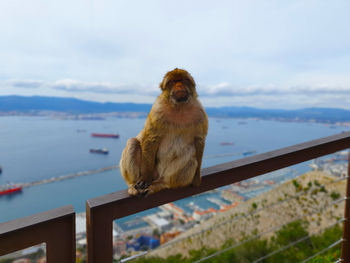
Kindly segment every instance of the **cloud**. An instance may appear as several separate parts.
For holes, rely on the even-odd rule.
[[[274,104],[281,102],[281,98],[288,98],[289,104],[293,104],[293,99],[298,105],[302,100],[306,107],[309,104],[316,104],[317,101],[322,104],[327,104],[326,98],[329,98],[329,104],[335,104],[336,98],[340,101],[345,101],[345,99],[350,97],[350,86],[343,85],[317,84],[313,83],[309,84],[299,85],[292,84],[283,86],[275,84],[259,85],[234,85],[228,82],[222,82],[214,85],[198,84],[197,89],[201,98],[216,98],[224,103],[224,97],[233,98],[241,98],[240,101],[246,101],[250,106],[255,97],[260,101],[264,101]],[[85,97],[89,94],[92,99],[94,95],[107,96],[106,102],[108,99],[108,95],[123,95],[130,98],[129,101],[132,101],[133,95],[144,96],[148,101],[150,97],[155,97],[159,95],[160,91],[157,84],[144,85],[140,84],[132,84],[105,82],[92,82],[69,79],[63,79],[52,82],[48,82],[37,80],[11,80],[7,82],[14,88],[21,89],[33,89],[51,91],[56,91],[64,94],[79,97]]]
[[[260,95],[271,96],[271,97],[284,95],[288,96],[293,95],[302,95],[306,96],[313,95],[323,95],[327,94],[334,95],[350,95],[350,86],[335,86],[326,84],[310,86],[308,85],[300,85],[282,86],[278,86],[273,84],[263,85],[241,86],[236,86],[225,82],[216,85],[208,86],[204,85],[199,87],[199,94],[203,96],[255,96]]]
[[[156,85],[150,86],[135,84],[120,84],[105,82],[92,82],[82,81],[70,79],[63,79],[52,82],[48,82],[37,80],[9,80],[5,82],[5,85],[13,88],[22,89],[39,89],[39,88],[48,90],[49,89],[71,93],[85,93],[108,94],[132,94],[136,92],[139,94],[148,95],[155,95],[159,94],[159,89]]]
[[[14,87],[19,88],[33,89],[38,88],[44,84],[44,82],[43,81],[33,80],[9,80],[8,83],[9,84]]]
[[[134,84],[115,84],[107,82],[87,82],[69,79],[65,79],[63,80],[59,80],[55,82],[46,84],[45,83],[46,87],[54,89],[71,93],[88,93],[111,94],[132,94],[136,92],[139,94],[148,95],[153,95],[159,93],[158,89],[154,86],[148,87],[142,85]]]

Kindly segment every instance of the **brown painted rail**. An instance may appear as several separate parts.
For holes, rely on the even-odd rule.
[[[346,197],[345,195],[346,201],[345,199],[344,217],[345,219],[343,229],[343,240],[341,250],[341,256],[342,260],[346,263],[350,262],[350,179],[348,178],[346,186]],[[348,162],[348,176],[350,176],[350,153],[349,151]]]
[[[75,262],[75,214],[72,206],[66,206],[45,212],[22,218],[3,223],[0,223],[0,255],[4,255],[42,243],[46,243],[46,247],[47,263],[71,263]]]
[[[88,258],[88,263],[107,263],[112,262],[113,253],[112,240],[112,224],[113,220],[164,204],[207,191],[223,186],[244,180],[309,160],[342,150],[350,148],[350,132],[346,132],[339,134],[303,143],[273,151],[226,163],[203,169],[202,172],[202,182],[199,188],[186,187],[179,189],[168,189],[141,199],[129,196],[126,190],[106,195],[88,200],[86,204],[87,224]],[[344,238],[350,241],[350,236]]]

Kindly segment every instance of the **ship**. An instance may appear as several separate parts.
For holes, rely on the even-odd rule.
[[[0,165],[0,175],[2,172],[2,167]]]
[[[256,153],[256,151],[254,150],[250,151],[243,152],[243,155],[246,156],[251,155]]]
[[[223,146],[230,146],[234,145],[234,142],[221,142],[220,145]]]
[[[112,134],[96,133],[92,133],[91,136],[94,137],[110,138],[118,138],[120,137],[119,134]]]
[[[89,150],[91,154],[92,153],[105,154],[107,154],[109,153],[109,150],[105,148],[101,149],[91,149]]]
[[[22,190],[22,186],[15,185],[9,184],[8,185],[2,186],[0,186],[0,196],[3,195],[12,194],[18,192],[20,192]]]

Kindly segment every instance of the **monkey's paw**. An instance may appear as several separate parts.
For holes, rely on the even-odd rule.
[[[135,189],[139,190],[143,190],[148,188],[148,187],[152,184],[146,181],[140,181],[136,183],[134,187],[135,187]]]
[[[149,189],[150,183],[145,181],[140,181],[138,182],[132,186],[129,187],[128,192],[131,195],[140,197],[145,196],[149,194]]]

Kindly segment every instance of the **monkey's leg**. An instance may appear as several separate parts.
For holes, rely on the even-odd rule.
[[[195,158],[193,158],[188,161],[185,166],[167,178],[161,177],[160,177],[151,184],[148,189],[149,190],[147,194],[151,194],[167,188],[175,188],[187,186],[191,184],[193,180],[197,166],[197,162]]]
[[[194,179],[196,171],[198,164],[196,158],[191,158],[193,159],[188,160],[185,166],[179,170],[178,169],[177,173],[172,176],[170,182],[170,187],[172,188],[179,187],[183,187],[189,185],[193,182],[193,177]]]
[[[148,188],[148,190],[147,194],[152,194],[164,189],[169,188],[168,184],[165,182],[163,178],[159,178],[153,182],[152,183]]]
[[[136,186],[140,183],[141,177],[141,159],[142,153],[140,143],[136,138],[130,138],[127,142],[126,146],[122,154],[122,157],[120,163],[120,167],[121,173],[127,183],[129,188],[127,192],[131,195],[140,195],[144,194],[144,188]]]

